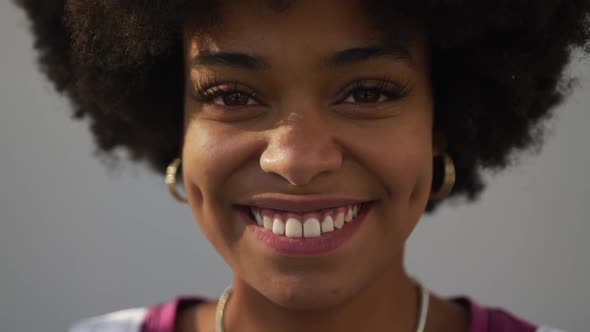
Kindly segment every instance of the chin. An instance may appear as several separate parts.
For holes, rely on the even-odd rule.
[[[285,280],[277,281],[265,286],[262,292],[269,300],[282,307],[295,310],[309,310],[328,309],[340,305],[345,302],[355,294],[361,288],[350,285],[346,286],[342,282],[342,285],[334,285],[334,279],[319,282],[316,280],[312,281],[294,277],[290,277]]]

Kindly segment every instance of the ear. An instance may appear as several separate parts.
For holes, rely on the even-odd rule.
[[[439,156],[445,153],[447,148],[447,140],[446,136],[442,133],[442,131],[435,129],[433,132],[433,140],[432,144],[433,156]]]

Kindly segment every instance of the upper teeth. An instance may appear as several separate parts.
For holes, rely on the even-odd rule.
[[[315,237],[319,236],[323,233],[331,232],[335,229],[341,229],[345,223],[348,223],[354,220],[361,208],[361,204],[356,204],[349,206],[333,209],[320,213],[309,213],[306,215],[299,215],[283,213],[273,210],[262,209],[251,207],[251,211],[258,225],[259,225],[278,235],[285,235],[288,237]]]

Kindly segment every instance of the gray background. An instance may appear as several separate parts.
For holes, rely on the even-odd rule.
[[[6,1],[0,3],[0,318],[2,331],[63,331],[75,320],[124,308],[154,304],[180,294],[196,293],[215,298],[230,280],[230,273],[197,228],[187,206],[176,204],[168,194],[161,179],[140,166],[126,164],[110,173],[93,155],[94,148],[86,123],[70,121],[67,101],[56,95],[37,69],[27,22],[23,14]],[[492,177],[489,188],[477,204],[446,207],[434,216],[423,219],[408,243],[407,269],[433,290],[444,295],[466,294],[487,305],[503,307],[526,319],[574,331],[586,331],[589,324],[590,280],[589,242],[590,180],[589,134],[586,128],[590,122],[590,70],[587,62],[571,67],[581,79],[580,86],[551,123],[547,143],[539,154],[529,154],[514,168]]]

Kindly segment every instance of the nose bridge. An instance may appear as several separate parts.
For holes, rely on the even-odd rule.
[[[282,177],[294,185],[304,185],[310,183],[317,175],[338,169],[342,162],[341,152],[334,139],[334,133],[327,122],[316,111],[307,110],[299,112],[293,112],[289,114],[273,129],[269,131],[267,146],[260,158],[261,168],[266,172],[274,173]]]
[[[284,149],[293,153],[303,153],[309,155],[318,152],[314,150],[321,147],[323,141],[331,141],[331,135],[330,130],[320,118],[312,112],[292,112],[287,118],[281,126],[280,124],[277,137],[278,142],[282,144]],[[318,143],[314,148],[314,140]]]

